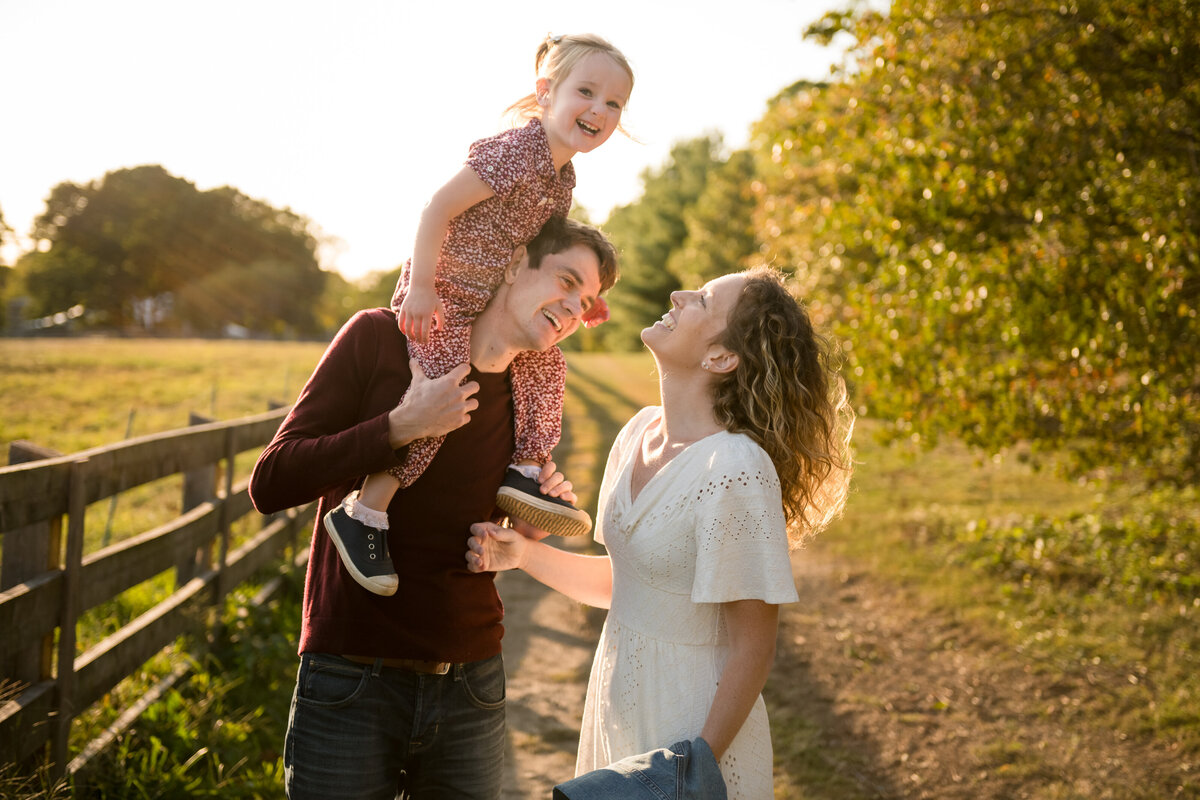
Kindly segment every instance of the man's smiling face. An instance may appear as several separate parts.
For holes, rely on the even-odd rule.
[[[518,349],[547,350],[578,330],[582,316],[596,301],[600,293],[599,260],[591,247],[579,244],[558,253],[545,254],[538,268],[531,267],[527,255],[523,256],[509,279],[504,299],[505,311],[514,326]]]

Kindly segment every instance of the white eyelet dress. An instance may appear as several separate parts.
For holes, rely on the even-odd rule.
[[[601,489],[596,540],[605,545],[613,563],[613,601],[595,654],[587,693],[576,771],[577,776],[621,759],[698,736],[707,717],[728,652],[728,640],[720,603],[757,598],[773,605],[796,601],[778,478],[769,456],[748,436],[721,432],[691,444],[654,475],[633,502],[629,480],[645,429],[661,417],[660,407],[640,410],[618,436],[609,457]],[[719,763],[731,800],[763,800],[773,797],[772,751],[766,708],[760,695],[748,719]]]

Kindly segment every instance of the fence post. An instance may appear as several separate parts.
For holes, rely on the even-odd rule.
[[[57,710],[52,722],[54,731],[51,740],[52,774],[56,777],[64,775],[67,761],[70,728],[74,715],[76,627],[80,604],[80,582],[84,539],[89,459],[83,458],[72,463],[70,468],[67,535],[64,565],[62,608],[59,632],[57,667],[57,683],[58,695]]]
[[[59,569],[62,556],[62,517],[58,517],[6,532],[3,536],[3,557],[0,561],[0,592],[22,583],[45,572]],[[16,652],[7,653],[0,657],[0,674],[20,683],[34,684],[51,677],[53,644],[53,633],[45,635],[42,640]],[[25,441],[15,441],[9,445],[9,463],[13,465],[62,456],[58,451]]]
[[[182,510],[186,512],[203,503],[213,500],[216,495],[217,463],[209,464],[184,472],[183,477],[182,502]],[[211,546],[198,548],[195,553],[182,559],[177,567],[176,588],[181,587],[198,575],[202,568],[211,564]],[[212,420],[190,411],[188,425],[192,426],[210,423]]]
[[[227,586],[226,566],[231,536],[230,502],[231,502],[236,453],[235,432],[230,428],[225,431],[225,442],[224,469],[218,519],[219,544],[214,604],[220,614],[220,606],[226,594],[232,587]]]

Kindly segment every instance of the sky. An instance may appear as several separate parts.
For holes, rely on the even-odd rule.
[[[730,147],[742,147],[769,99],[795,80],[825,78],[841,53],[801,39],[804,27],[846,0],[647,0],[598,3],[381,0],[0,0],[0,212],[19,240],[0,253],[0,263],[12,264],[31,245],[26,235],[54,185],[66,181],[84,184],[120,168],[153,163],[205,190],[224,185],[308,218],[321,238],[320,263],[351,279],[401,265],[409,255],[421,209],[436,189],[461,167],[470,142],[502,130],[504,108],[533,89],[535,49],[546,34],[596,32],[621,49],[635,69],[635,86],[622,121],[637,141],[615,134],[599,150],[576,156],[576,201],[600,224],[612,208],[638,198],[642,170],[662,167],[673,143],[718,131]]]

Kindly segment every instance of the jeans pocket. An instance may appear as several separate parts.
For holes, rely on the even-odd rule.
[[[506,699],[506,684],[503,661],[501,655],[485,661],[462,665],[461,683],[469,702],[478,708],[486,710],[494,710],[504,706]]]
[[[352,702],[363,692],[368,679],[369,667],[358,667],[339,661],[333,661],[310,656],[303,659],[297,686],[297,700],[312,705],[332,708],[346,705]]]

